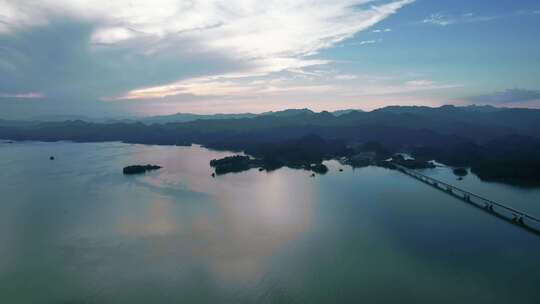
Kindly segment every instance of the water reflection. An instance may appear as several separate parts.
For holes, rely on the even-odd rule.
[[[206,194],[212,198],[208,201],[195,203],[184,197],[161,197],[145,207],[127,213],[121,223],[121,231],[131,236],[141,236],[164,235],[169,236],[172,243],[175,257],[189,255],[197,259],[204,259],[211,272],[221,280],[236,278],[245,281],[256,280],[264,273],[265,260],[309,228],[312,217],[313,192],[310,184],[305,182],[303,173],[285,170],[268,174],[253,170],[244,174],[223,176],[213,180],[207,176],[191,175],[187,169],[174,177],[169,173],[164,173],[165,177],[158,175],[145,176],[143,182],[149,186],[159,188],[160,193],[174,193],[177,186],[170,180],[181,180],[186,187],[193,186],[199,190],[206,189]],[[174,208],[182,208],[180,212]],[[184,251],[189,247],[189,252]]]
[[[179,223],[171,211],[171,208],[166,198],[153,200],[144,209],[146,210],[128,210],[119,218],[119,234],[131,237],[142,237],[167,235],[179,230]]]
[[[199,147],[167,147],[119,144],[19,143],[0,147],[2,201],[0,205],[0,241],[6,245],[0,246],[0,303],[79,303],[146,303],[150,302],[267,303],[394,302],[398,303],[441,302],[452,303],[474,299],[476,303],[494,303],[515,300],[524,303],[539,303],[535,284],[540,278],[535,254],[540,248],[538,241],[510,226],[475,211],[441,192],[421,184],[399,172],[373,167],[340,172],[338,162],[327,162],[330,173],[310,179],[308,172],[285,168],[269,173],[254,170],[210,178],[209,159],[224,157],[230,153],[205,150]],[[156,163],[165,168],[142,176],[122,176],[121,167],[138,163]],[[522,201],[540,200],[539,193],[497,190]],[[55,154],[55,162],[43,160]],[[505,279],[520,276],[520,281]]]

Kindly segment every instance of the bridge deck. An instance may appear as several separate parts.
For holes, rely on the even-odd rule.
[[[402,172],[412,177],[438,189],[448,194],[485,211],[490,214],[515,225],[539,236],[540,236],[540,218],[534,216],[528,213],[491,200],[478,195],[456,187],[436,179],[420,173],[415,170],[410,169],[398,164],[393,164]]]

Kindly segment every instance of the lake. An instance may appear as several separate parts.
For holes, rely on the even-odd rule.
[[[233,154],[197,147],[151,146],[117,143],[18,142],[0,144],[0,303],[361,303],[540,303],[540,238],[485,213],[399,172],[376,167],[353,169],[329,160],[329,174],[310,178],[310,172],[285,168],[269,173],[254,170],[212,178],[209,160]],[[479,194],[540,215],[540,189],[516,187],[481,181],[472,174],[459,182],[447,167],[422,171]],[[123,176],[123,166],[147,163],[161,165],[164,169],[137,176]]]

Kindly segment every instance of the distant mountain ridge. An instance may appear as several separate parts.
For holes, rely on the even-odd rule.
[[[97,118],[80,115],[46,115],[33,117],[30,119],[24,121],[28,122],[52,122],[75,121],[81,121],[95,123],[128,123],[141,122],[145,124],[156,124],[177,123],[188,122],[198,120],[220,120],[233,119],[252,118],[262,116],[291,117],[298,115],[311,115],[317,113],[304,107],[303,109],[288,109],[277,111],[269,111],[258,114],[252,113],[227,113],[205,114],[183,113],[178,113],[167,115],[162,115],[142,117],[121,117]],[[336,116],[340,116],[355,111],[362,111],[360,110],[349,109],[345,110],[340,110],[329,112]]]
[[[131,119],[133,120],[142,122],[148,124],[153,124],[157,123],[159,124],[168,123],[187,122],[197,120],[229,119],[250,118],[258,116],[255,114],[250,113],[228,114],[220,114],[222,113],[214,114],[203,114],[181,113],[178,113],[170,115],[165,115],[146,117]]]
[[[36,131],[43,130],[52,127],[59,128],[63,126],[95,128],[95,127],[112,129],[116,128],[125,129],[150,127],[156,124],[156,128],[145,128],[146,131],[161,128],[168,131],[177,130],[180,135],[195,129],[199,134],[208,133],[247,132],[256,130],[271,130],[275,128],[294,128],[291,134],[297,133],[300,129],[329,128],[355,128],[359,130],[367,128],[399,128],[403,130],[428,130],[446,136],[450,135],[462,137],[478,142],[484,142],[498,136],[515,134],[536,137],[540,137],[540,110],[532,109],[516,109],[470,106],[466,107],[446,106],[435,108],[427,107],[391,106],[368,112],[349,110],[343,110],[335,112],[314,112],[308,109],[289,109],[280,111],[257,114],[248,113],[238,114],[224,114],[204,115],[179,113],[174,115],[149,117],[138,119],[128,119],[118,120],[108,119],[103,122],[97,121],[87,121],[80,119],[64,121],[36,121],[38,122],[0,120],[0,127],[12,128],[27,127]],[[102,134],[102,138],[113,137]],[[336,134],[333,136],[346,136],[343,134]],[[145,138],[144,142],[153,141]],[[160,138],[166,135],[160,133]]]
[[[80,115],[48,115],[38,116],[25,120],[18,120],[19,124],[21,121],[30,122],[52,122],[75,121],[81,121],[93,123],[128,123],[141,122],[145,124],[160,124],[189,122],[199,120],[222,120],[252,118],[264,116],[285,117],[293,117],[299,115],[308,116],[325,112],[331,114],[336,117],[359,113],[383,113],[406,114],[431,114],[440,115],[444,114],[453,115],[460,111],[476,113],[488,113],[512,110],[519,111],[524,109],[499,108],[491,106],[476,106],[478,105],[462,106],[445,105],[440,107],[416,106],[389,106],[376,109],[372,111],[365,111],[358,109],[346,109],[327,112],[329,111],[316,112],[308,108],[294,109],[288,109],[277,111],[270,111],[257,114],[248,112],[244,113],[226,113],[206,114],[184,113],[178,113],[167,115],[162,115],[142,117],[131,117],[127,116],[121,117],[97,118]],[[6,119],[0,119],[0,123],[7,121]],[[532,109],[525,109],[529,111],[535,111]]]
[[[239,113],[228,114],[223,113],[211,114],[178,113],[169,115],[165,115],[126,119],[132,121],[139,121],[146,124],[161,123],[169,123],[186,122],[198,120],[213,120],[232,119],[253,118],[263,116],[288,117],[293,117],[299,115],[312,115],[327,112],[337,117],[353,113],[370,113],[359,109],[345,109],[341,110],[316,112],[308,108],[303,108],[299,109],[288,109],[277,111],[269,111],[258,114],[252,113]],[[389,106],[373,110],[372,112],[412,113],[418,113],[424,111],[430,111],[459,109],[476,112],[489,112],[498,111],[502,109],[491,106],[477,106],[475,105],[460,107],[449,105],[445,105],[440,107],[414,106]]]
[[[307,108],[302,109],[287,109],[279,111],[272,111],[264,112],[259,114],[251,113],[225,114],[224,113],[212,114],[202,114],[182,113],[178,113],[170,115],[165,115],[146,117],[130,119],[133,121],[139,121],[146,124],[154,124],[173,123],[188,122],[198,120],[212,120],[235,119],[252,118],[264,116],[285,117],[291,117],[299,115],[312,115],[317,113]],[[337,111],[331,112],[333,115],[338,116],[358,110],[339,110]]]

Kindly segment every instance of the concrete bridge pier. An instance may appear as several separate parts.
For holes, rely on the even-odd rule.
[[[523,225],[524,223],[524,219],[522,215],[518,214],[513,214],[513,218],[512,220],[518,223]]]
[[[523,215],[514,213],[513,216],[512,221],[516,222],[523,225],[524,223],[524,219]]]

